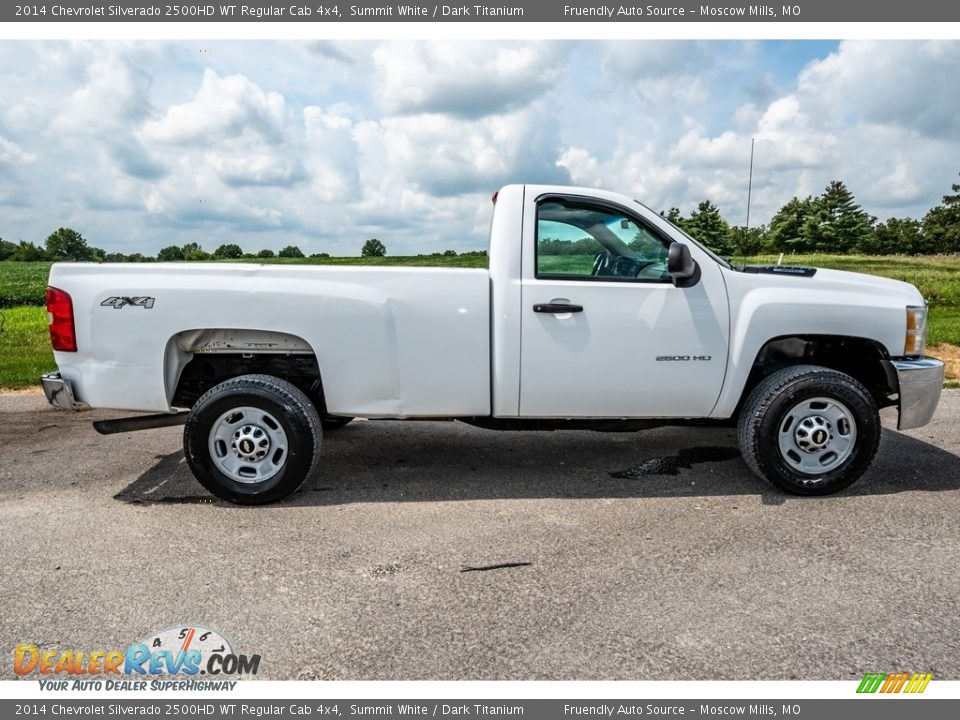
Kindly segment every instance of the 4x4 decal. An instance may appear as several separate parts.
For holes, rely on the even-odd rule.
[[[129,306],[142,307],[146,309],[152,309],[154,306],[155,298],[146,296],[126,297],[127,296],[120,297],[114,296],[106,299],[100,303],[101,306],[110,307],[114,309],[121,309],[125,306]]]

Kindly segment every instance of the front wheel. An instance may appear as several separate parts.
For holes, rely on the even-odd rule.
[[[268,375],[244,375],[225,381],[205,393],[192,408],[184,429],[184,448],[187,461],[196,478],[209,491],[218,497],[238,504],[257,505],[273,502],[289,495],[299,488],[315,467],[319,458],[321,434],[321,420],[314,406],[303,392],[287,381]]]
[[[881,431],[878,408],[868,389],[847,374],[817,366],[805,365],[780,370],[761,381],[744,403],[738,423],[738,439],[745,462],[758,475],[785,491],[801,495],[826,495],[846,488],[865,472],[877,452]]]

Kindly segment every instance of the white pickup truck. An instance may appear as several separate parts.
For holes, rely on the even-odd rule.
[[[942,387],[943,363],[923,356],[926,325],[925,300],[913,285],[866,275],[810,268],[732,266],[638,201],[614,193],[586,188],[510,185],[495,194],[488,269],[287,266],[248,264],[55,264],[46,298],[58,372],[42,377],[47,397],[58,408],[115,408],[156,414],[98,423],[101,433],[184,422],[185,457],[198,480],[215,496],[238,503],[262,505],[293,493],[318,466],[322,435],[358,418],[450,418],[492,429],[637,428],[688,422],[737,424],[743,459],[755,473],[788,492],[816,496],[845,488],[865,471],[877,451],[881,430],[878,409],[896,404],[901,429],[925,425],[936,408]]]

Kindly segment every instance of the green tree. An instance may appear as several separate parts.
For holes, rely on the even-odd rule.
[[[12,242],[6,241],[0,238],[0,261],[7,260],[11,258],[15,253],[17,249],[17,245]]]
[[[923,219],[922,226],[926,242],[927,252],[951,253],[960,251],[960,183],[951,186],[953,192],[943,196],[943,203],[931,209]]]
[[[853,195],[841,180],[830,183],[816,202],[814,212],[808,215],[803,227],[803,233],[811,250],[832,253],[850,253],[870,243],[875,219],[869,216],[856,202]]]
[[[375,238],[366,241],[363,246],[361,252],[361,257],[381,257],[386,256],[387,252],[386,248],[382,242]]]
[[[682,228],[690,235],[706,245],[720,255],[730,255],[734,249],[731,240],[731,230],[729,224],[723,219],[718,208],[708,200],[701,201],[696,210],[692,212],[689,218],[683,222]]]
[[[870,240],[858,249],[861,253],[878,255],[907,254],[923,253],[928,252],[921,222],[913,219],[891,218],[875,227]]]
[[[660,211],[660,215],[673,224],[682,228],[683,226],[684,219],[678,207],[671,207],[665,214],[664,211]]]
[[[219,259],[235,259],[243,257],[243,252],[239,245],[235,244],[223,244],[216,249],[213,254],[213,257]]]
[[[173,245],[162,248],[157,254],[158,261],[165,262],[183,261],[185,258],[184,253],[184,249],[178,246]]]
[[[960,207],[960,184],[953,183],[951,186],[952,193],[943,196],[943,205],[950,207]]]
[[[303,258],[304,255],[300,248],[296,246],[291,245],[285,247],[278,252],[278,257],[289,258]]]
[[[923,219],[922,224],[923,233],[925,238],[925,252],[932,253],[949,253],[960,252],[960,208],[952,207],[945,205],[938,205],[930,210]]]
[[[738,256],[746,257],[757,255],[763,250],[766,243],[766,238],[767,232],[765,227],[760,227],[748,228],[741,226],[731,227],[729,236],[731,244],[734,249],[734,253]]]
[[[57,261],[84,261],[96,259],[95,249],[89,247],[86,241],[80,233],[72,229],[62,227],[48,236],[45,242],[46,251],[50,258]]]
[[[809,196],[802,200],[795,196],[779,210],[770,221],[768,239],[773,249],[778,252],[805,252],[811,249],[804,234],[804,228],[810,215],[816,211],[816,201]]]
[[[122,253],[115,252],[113,253],[107,253],[103,258],[103,262],[114,263],[118,263],[127,262],[127,257]]]
[[[210,256],[199,244],[194,242],[185,244],[182,249],[183,253],[183,260],[194,262],[208,260]]]
[[[46,260],[50,259],[44,249],[39,247],[31,242],[26,242],[21,240],[13,254],[9,259],[15,261],[33,261]]]
[[[271,258],[275,257],[274,251],[270,249],[263,249],[258,252],[256,257],[261,258]]]

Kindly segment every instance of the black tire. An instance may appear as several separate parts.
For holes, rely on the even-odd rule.
[[[272,376],[251,374],[230,379],[209,390],[193,406],[184,428],[184,450],[188,464],[198,481],[215,496],[234,503],[249,505],[260,505],[277,501],[295,492],[316,467],[319,457],[322,430],[320,418],[314,406],[304,393],[287,381]],[[233,478],[224,468],[230,462],[239,464]],[[249,455],[245,461],[240,454],[242,450],[267,456],[262,459]],[[248,432],[250,440],[245,444],[235,438],[243,431]],[[215,436],[218,431],[226,433],[229,446]],[[266,444],[262,453],[253,443],[253,439]],[[248,408],[249,418],[245,418],[240,408]],[[239,417],[226,414],[238,409]],[[236,435],[228,435],[236,427]]]
[[[321,422],[324,433],[332,432],[342,428],[354,420],[355,418],[351,417],[326,415],[321,417]]]
[[[783,369],[762,380],[752,391],[743,406],[738,422],[738,440],[744,460],[754,473],[788,493],[809,496],[830,494],[846,488],[864,473],[874,458],[879,445],[881,430],[878,408],[869,391],[855,379],[841,372],[813,365],[802,365]],[[810,468],[801,472],[800,464],[817,465],[822,461],[825,469]]]

